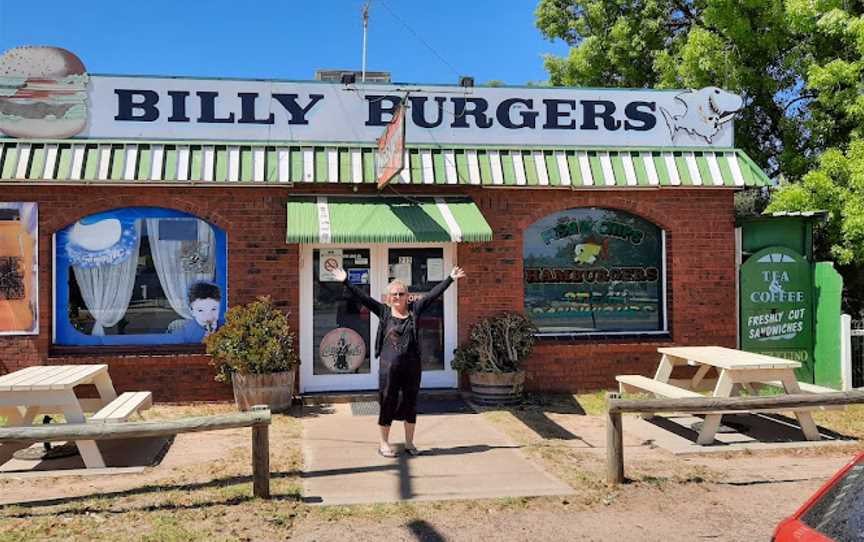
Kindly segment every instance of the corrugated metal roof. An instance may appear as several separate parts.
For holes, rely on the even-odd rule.
[[[82,140],[41,142],[0,139],[0,182],[124,183],[128,184],[175,183],[185,184],[238,183],[249,185],[281,185],[293,183],[375,183],[374,148],[361,146],[269,145],[202,142],[105,142]],[[394,180],[395,184],[503,186],[521,187],[620,188],[694,186],[731,188],[772,185],[771,180],[742,151],[735,149],[718,150],[530,148],[436,148],[417,146],[406,150],[406,168]]]

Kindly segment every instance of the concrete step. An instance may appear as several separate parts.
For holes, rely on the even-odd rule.
[[[336,392],[317,392],[305,393],[301,395],[301,399],[304,406],[338,403],[345,403],[369,401],[377,401],[378,394],[377,390],[358,390],[360,391]],[[463,392],[457,389],[449,388],[432,388],[430,389],[421,389],[419,395],[419,399],[452,399],[463,397]]]

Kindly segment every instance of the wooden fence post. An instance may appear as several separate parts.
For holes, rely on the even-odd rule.
[[[607,393],[606,431],[607,435],[607,482],[614,485],[624,483],[623,438],[622,415],[620,411],[613,411],[609,408],[612,400],[618,399],[620,395],[616,393]]]
[[[261,423],[252,425],[252,456],[253,478],[253,493],[254,497],[266,499],[270,499],[270,468],[269,445],[269,425],[265,423]],[[256,405],[250,410],[255,411],[269,411],[268,406]]]

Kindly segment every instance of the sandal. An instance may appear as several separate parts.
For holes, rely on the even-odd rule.
[[[405,446],[405,452],[410,456],[415,457],[421,455],[422,452],[415,447],[409,447]]]
[[[398,457],[398,453],[394,451],[390,450],[383,450],[379,448],[377,453],[383,457],[390,458],[394,458]]]

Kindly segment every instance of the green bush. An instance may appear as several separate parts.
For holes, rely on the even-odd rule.
[[[242,374],[266,374],[291,370],[300,362],[295,346],[295,335],[289,326],[287,316],[272,304],[270,297],[259,297],[253,302],[240,306],[230,308],[226,314],[226,322],[222,327],[204,339],[207,353],[212,356],[211,364],[217,368],[216,380],[227,383],[231,381],[231,374],[235,372]]]
[[[516,372],[531,353],[535,340],[536,327],[525,315],[515,312],[506,312],[501,314],[485,318],[471,326],[469,340],[454,351],[453,368],[468,373],[488,372],[499,373]]]

